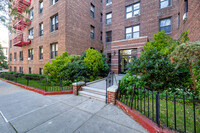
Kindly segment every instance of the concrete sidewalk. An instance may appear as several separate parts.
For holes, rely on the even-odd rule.
[[[143,133],[147,132],[144,128],[131,118],[122,111],[122,110],[115,106],[111,105],[107,105],[103,102],[95,100],[80,96],[68,95],[45,96],[29,91],[23,89],[9,84],[2,81],[0,81],[0,110],[6,118],[10,123],[6,123],[4,119],[0,116],[0,133],[14,133],[16,128],[17,133],[22,133],[26,132],[31,133]]]

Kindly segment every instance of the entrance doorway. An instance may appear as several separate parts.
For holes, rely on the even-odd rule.
[[[123,74],[128,70],[127,66],[131,61],[132,60],[137,58],[137,49],[130,49],[126,50],[120,50],[119,64],[120,68],[120,73]]]

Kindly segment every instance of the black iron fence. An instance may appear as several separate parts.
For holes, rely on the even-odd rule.
[[[40,76],[36,76],[22,75],[15,74],[2,73],[0,74],[0,78],[1,78],[18,83],[28,86],[36,88],[41,90],[48,91],[61,91],[72,90],[72,84],[68,81],[66,80],[61,78],[59,79],[48,78]]]
[[[127,95],[127,91],[122,88],[119,89],[117,95],[117,99],[128,106],[132,109],[134,108],[153,121],[159,126],[164,127],[180,132],[187,133],[185,132],[192,133],[199,133],[200,131],[200,100],[196,99],[195,97],[189,98],[187,98],[186,94],[182,93],[184,94],[182,95],[174,93],[172,97],[171,93],[169,96],[167,92],[164,94],[165,93],[160,93],[157,91],[150,90],[146,89],[141,89],[134,87],[128,89],[131,89],[131,93]]]

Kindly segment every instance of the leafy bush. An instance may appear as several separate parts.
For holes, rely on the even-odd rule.
[[[180,65],[187,64],[191,77],[193,84],[192,82],[192,87],[195,93],[197,93],[197,82],[199,82],[200,78],[200,73],[199,75],[200,69],[200,42],[195,42],[193,43],[184,43],[180,45],[177,46],[170,56],[172,56],[174,62],[175,62]]]
[[[169,55],[173,50],[177,43],[177,41],[175,40],[170,36],[166,34],[162,31],[160,32],[159,32],[156,34],[154,36],[152,41],[146,43],[144,47],[145,52],[141,53],[144,54],[149,51],[154,50],[158,51],[164,55]]]
[[[102,59],[104,64],[103,65],[103,66],[100,70],[100,74],[98,75],[104,77],[108,75],[109,69],[109,67],[107,63],[107,59],[105,54],[102,54]]]
[[[130,73],[134,73],[137,75],[141,75],[141,79],[146,82],[146,87],[157,90],[161,90],[166,89],[170,87],[174,87],[187,86],[189,81],[188,80],[189,72],[188,74],[188,69],[184,66],[178,66],[175,64],[171,64],[170,59],[167,57],[158,52],[158,51],[154,49],[144,53],[139,59],[134,60],[128,65],[129,69],[128,72]]]
[[[71,62],[68,56],[67,50],[66,52],[64,52],[61,56],[55,57],[56,58],[52,60],[52,63],[48,62],[49,63],[45,64],[44,69],[44,73],[45,75],[49,75],[55,78],[59,78],[64,68],[66,67],[67,63]]]
[[[125,93],[130,94],[134,86],[138,88],[142,88],[142,90],[145,86],[146,82],[142,80],[136,76],[133,75],[129,73],[127,73],[120,81],[120,86],[119,88],[122,93],[127,92]]]
[[[90,49],[86,50],[86,56],[84,58],[84,63],[88,68],[90,72],[91,74],[92,72],[92,74],[95,78],[103,67],[104,65],[104,63],[102,57],[102,55],[96,50],[88,48]]]

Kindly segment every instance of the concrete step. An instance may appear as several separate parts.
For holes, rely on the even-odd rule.
[[[90,92],[84,91],[79,91],[79,95],[84,96],[90,98],[91,98],[105,102],[106,96],[104,96],[96,94]]]
[[[92,93],[99,95],[106,96],[106,90],[97,89],[92,87],[84,86],[83,88],[82,86],[82,91],[84,91]]]

